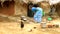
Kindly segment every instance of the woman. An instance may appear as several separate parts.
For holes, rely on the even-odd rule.
[[[34,20],[38,23],[40,23],[42,21],[42,17],[43,13],[42,15],[43,9],[39,7],[32,7],[32,11],[37,13],[34,14]]]

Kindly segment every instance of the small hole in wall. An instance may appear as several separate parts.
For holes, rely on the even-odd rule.
[[[8,8],[10,3],[10,1],[4,1],[3,6],[3,7]]]

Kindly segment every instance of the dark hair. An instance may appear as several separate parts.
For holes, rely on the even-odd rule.
[[[33,7],[39,7],[39,5],[38,4],[34,4]]]

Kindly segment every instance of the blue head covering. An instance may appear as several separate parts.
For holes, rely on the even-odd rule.
[[[37,11],[34,16],[34,20],[37,22],[41,22],[42,20],[42,10],[43,12],[42,8],[38,7],[36,9]]]
[[[36,7],[32,7],[32,10],[33,12],[36,11]]]

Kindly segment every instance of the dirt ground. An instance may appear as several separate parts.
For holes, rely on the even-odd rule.
[[[38,23],[25,24],[25,27],[22,29],[21,30],[20,23],[16,22],[0,22],[0,34],[60,34],[60,27],[58,28],[46,28],[44,29],[40,28],[40,24]],[[50,22],[54,23],[53,24],[57,24],[55,23],[59,24],[60,20],[58,19]],[[27,30],[32,29],[32,31],[30,32]],[[34,27],[37,27],[35,30]],[[54,21],[55,21],[56,22],[54,22]]]
[[[8,20],[7,18],[2,18],[2,17],[0,17],[0,34],[60,34],[60,19],[59,18],[56,19],[51,21],[51,24],[59,24],[59,28],[45,28],[45,29],[43,29],[41,28],[39,23],[31,23],[29,24],[29,23],[24,22],[25,23],[25,25],[23,29],[21,29],[21,27],[20,27],[20,22],[14,22],[12,21],[10,22],[10,20]],[[32,31],[31,32],[29,32],[29,29],[32,29]],[[33,28],[36,27],[36,29]],[[48,22],[47,24],[49,24]],[[9,21],[7,22],[7,21]],[[12,18],[12,17],[11,18]],[[13,17],[14,18],[14,17]],[[19,18],[18,19],[19,19]],[[2,20],[1,19],[2,19]],[[14,20],[15,20],[15,19]]]

